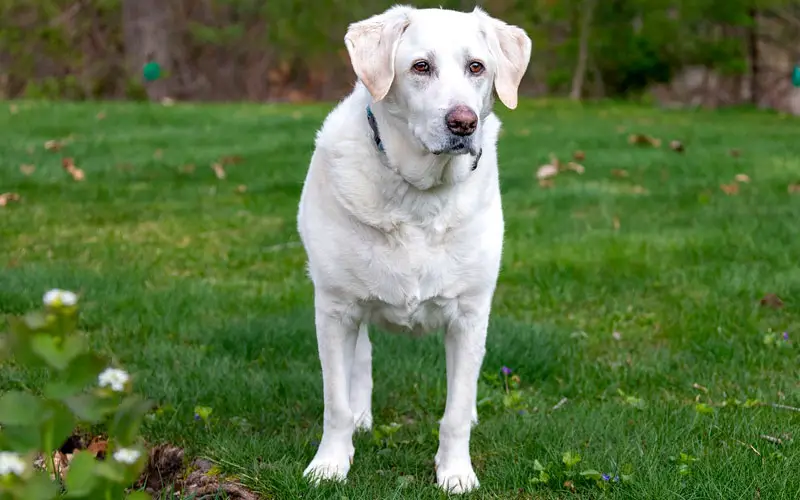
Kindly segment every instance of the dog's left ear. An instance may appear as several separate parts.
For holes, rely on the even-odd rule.
[[[376,102],[384,98],[390,89],[394,78],[394,71],[395,55],[400,39],[410,22],[408,14],[414,9],[406,6],[395,6],[380,14],[350,25],[344,39],[354,71],[360,80],[368,90]]]
[[[473,13],[479,17],[492,55],[496,61],[497,67],[494,84],[498,96],[505,106],[511,109],[516,108],[518,100],[518,88],[527,69],[531,54],[532,44],[531,40],[523,29],[506,23],[490,16],[480,8],[476,7]]]

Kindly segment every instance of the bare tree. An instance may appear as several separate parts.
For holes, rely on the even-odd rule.
[[[596,0],[585,0],[583,4],[579,38],[579,49],[577,65],[573,77],[570,98],[573,100],[580,100],[582,96],[582,92],[587,68],[588,54],[588,47],[591,23],[596,5]]]

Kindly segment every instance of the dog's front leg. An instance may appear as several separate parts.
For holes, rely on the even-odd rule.
[[[488,310],[484,313],[466,314],[450,323],[445,334],[445,341],[447,372],[447,398],[444,415],[440,423],[439,448],[435,458],[437,469],[437,481],[440,487],[452,493],[466,493],[478,487],[479,483],[472,466],[469,449],[470,435],[477,396],[477,382],[485,351],[486,334],[488,323]]]
[[[305,470],[303,474],[316,484],[321,480],[332,480],[345,481],[354,455],[354,448],[352,440],[354,431],[354,416],[350,406],[350,382],[358,332],[358,323],[344,314],[333,313],[318,300],[315,312],[318,347],[323,379],[324,410],[323,435],[315,457]]]

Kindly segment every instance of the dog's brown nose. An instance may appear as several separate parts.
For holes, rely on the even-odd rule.
[[[476,130],[478,118],[475,112],[465,105],[458,105],[454,107],[446,114],[445,119],[448,129],[454,134],[460,136],[469,136]]]

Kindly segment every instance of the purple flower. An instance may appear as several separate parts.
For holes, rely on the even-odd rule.
[[[195,421],[199,421],[201,418],[199,414],[195,413],[194,415],[194,419]]]
[[[783,333],[783,340],[788,341],[789,339],[789,335],[787,331],[786,331],[784,332]]]
[[[610,476],[609,475],[604,473],[604,474],[601,475],[602,480],[604,481],[608,481],[610,480]]]
[[[509,367],[505,366],[504,365],[501,369],[501,371],[505,376],[509,376],[512,372],[512,371]]]
[[[615,475],[613,481],[615,482],[619,482],[619,476],[617,475]]]

